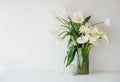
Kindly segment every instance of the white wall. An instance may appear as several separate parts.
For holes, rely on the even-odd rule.
[[[64,67],[63,63],[63,59],[66,52],[66,47],[63,42],[58,46],[53,46],[52,42],[44,36],[41,34],[41,30],[50,26],[50,19],[48,18],[48,14],[52,11],[54,10],[65,6],[66,7],[71,11],[69,12],[73,12],[81,10],[87,15],[87,14],[91,14],[93,15],[92,19],[97,21],[102,20],[104,20],[109,17],[113,19],[113,25],[110,29],[110,27],[104,27],[105,31],[107,31],[111,37],[111,42],[112,43],[108,44],[104,41],[100,42],[100,43],[99,47],[91,49],[90,60],[90,69],[92,70],[105,71],[120,71],[120,36],[119,38],[120,32],[120,25],[119,21],[120,17],[120,0],[0,0],[0,71],[15,70],[57,70],[61,71]]]

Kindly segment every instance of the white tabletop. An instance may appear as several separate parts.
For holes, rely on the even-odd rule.
[[[47,72],[33,71],[29,72],[31,71],[8,71],[10,72],[1,73],[0,76],[0,82],[120,82],[120,72],[97,72],[91,73],[88,75],[70,75],[62,73],[54,72]]]

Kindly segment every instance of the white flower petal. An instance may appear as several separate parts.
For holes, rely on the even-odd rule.
[[[85,34],[89,34],[91,30],[89,30],[91,29],[87,27],[86,29],[85,27]]]
[[[98,46],[98,42],[96,41],[90,41],[90,43],[96,46]]]
[[[93,36],[87,35],[88,39],[93,42],[98,40],[98,37],[97,36]]]
[[[83,16],[81,12],[77,12],[73,14],[73,16],[72,20],[76,23],[80,23],[84,21],[84,20]]]
[[[82,25],[79,30],[82,34],[83,33],[85,32],[85,27],[86,26]]]
[[[110,27],[112,25],[112,21],[109,17],[109,19],[106,19],[104,22],[106,25]]]
[[[81,36],[77,38],[77,42],[80,43],[80,44],[85,43],[88,41],[88,37],[86,36]]]
[[[91,30],[92,27],[90,27],[87,25],[82,25],[79,30],[81,33],[89,34]]]
[[[110,41],[107,35],[108,34],[105,34],[101,37],[104,39],[109,43]]]
[[[86,27],[90,27],[93,26],[89,23],[86,23],[85,25]]]
[[[73,13],[74,18],[75,17],[79,17],[83,16],[82,12],[78,11],[80,12]]]
[[[92,37],[100,38],[104,33],[102,29],[94,27],[95,28],[91,29],[90,34]]]

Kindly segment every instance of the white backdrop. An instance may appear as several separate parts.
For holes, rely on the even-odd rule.
[[[50,20],[48,16],[48,14],[52,12],[53,10],[64,7],[64,6],[68,8],[70,12],[75,12],[80,10],[84,12],[86,15],[89,14],[93,15],[91,20],[97,20],[95,21],[104,20],[110,17],[113,21],[113,26],[111,27],[104,27],[104,29],[111,37],[111,42],[112,43],[108,44],[104,41],[100,42],[100,44],[97,48],[93,48],[91,51],[90,56],[90,70],[99,71],[120,71],[120,26],[120,15],[120,0],[0,0],[0,71],[15,70],[26,70],[24,71],[31,70],[39,70],[37,71],[43,70],[47,70],[60,71],[64,70],[64,68],[63,59],[66,52],[66,47],[63,42],[61,44],[57,46],[53,46],[52,42],[47,38],[41,34],[41,31],[45,28],[49,28],[50,26]]]

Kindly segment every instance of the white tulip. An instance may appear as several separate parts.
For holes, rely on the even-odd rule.
[[[89,34],[91,31],[91,29],[87,27],[86,29],[85,27],[85,34]]]
[[[82,23],[84,20],[83,16],[81,12],[77,12],[73,14],[73,19],[72,17],[73,22],[78,23]]]
[[[93,29],[92,27],[90,34],[95,37],[100,38],[104,33],[102,29],[94,27]]]
[[[93,26],[89,23],[86,23],[85,25],[86,27],[90,27]]]
[[[112,21],[109,17],[109,19],[106,19],[104,22],[106,25],[110,27],[112,25]]]
[[[107,35],[108,34],[105,34],[101,37],[104,39],[109,43],[110,41]]]
[[[97,36],[93,36],[87,35],[88,39],[93,42],[94,42],[98,40],[98,37]]]
[[[99,33],[98,29],[95,27],[91,29],[91,35],[95,35]]]
[[[81,33],[89,34],[91,30],[91,27],[90,29],[88,25],[82,25],[79,30]]]
[[[86,36],[81,36],[77,38],[77,43],[81,43],[79,44],[86,43],[88,41],[88,37]]]
[[[87,28],[83,25],[82,25],[79,30],[81,32],[79,33],[84,33],[85,32],[85,28]]]

